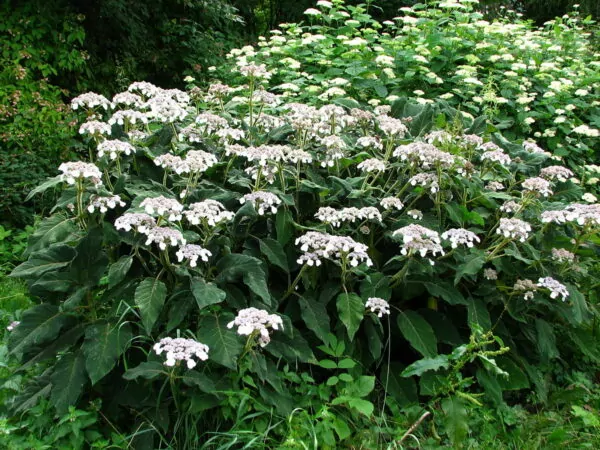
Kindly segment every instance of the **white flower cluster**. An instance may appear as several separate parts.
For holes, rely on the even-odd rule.
[[[198,245],[190,244],[186,244],[181,247],[176,253],[179,262],[181,263],[184,259],[189,261],[192,268],[197,266],[198,258],[205,262],[208,262],[208,258],[213,255],[210,251]]]
[[[522,220],[514,218],[501,218],[496,233],[502,235],[507,238],[517,239],[521,242],[525,242],[529,236],[529,232],[533,231],[530,224]]]
[[[455,228],[445,231],[441,236],[442,238],[450,241],[452,248],[456,248],[460,245],[465,245],[470,248],[474,247],[474,242],[480,243],[479,237],[474,233],[468,230],[461,228]]]
[[[93,92],[89,92],[80,95],[72,99],[71,104],[72,109],[76,110],[81,107],[85,108],[92,109],[98,106],[102,107],[105,111],[112,107],[111,102],[105,97],[99,94]]]
[[[356,140],[356,145],[362,148],[372,148],[377,150],[381,150],[383,149],[383,145],[379,138],[375,137],[361,137]]]
[[[79,131],[80,134],[88,134],[93,136],[110,135],[112,131],[110,125],[104,122],[99,121],[95,120],[91,120],[85,122],[80,126]]]
[[[90,203],[87,209],[90,213],[94,213],[97,208],[102,214],[106,213],[110,209],[114,209],[117,205],[121,207],[125,207],[125,202],[122,201],[119,195],[112,196],[106,197],[95,196],[91,196]]]
[[[111,125],[117,124],[120,125],[142,123],[147,124],[149,120],[147,114],[139,111],[129,109],[127,110],[121,110],[117,111],[109,118],[108,123]]]
[[[117,230],[121,229],[125,231],[130,231],[133,229],[138,232],[145,234],[147,234],[150,230],[156,226],[156,222],[154,218],[149,215],[142,213],[126,213],[115,220],[114,226]]]
[[[364,207],[362,208],[350,207],[339,210],[329,207],[320,207],[315,215],[321,222],[328,223],[335,227],[340,227],[342,222],[354,222],[357,220],[376,220],[380,222],[383,220],[381,214],[375,207]]]
[[[410,217],[415,220],[422,220],[424,216],[423,217],[423,213],[420,210],[416,209],[412,209],[405,212]]]
[[[430,193],[435,194],[439,190],[439,186],[436,175],[431,173],[422,172],[415,175],[409,179],[409,183],[413,186],[418,185],[422,187],[426,187],[429,186]]]
[[[119,140],[105,140],[99,144],[97,148],[98,152],[98,157],[100,158],[107,154],[111,160],[116,160],[121,154],[130,155],[136,152],[135,148],[127,142]]]
[[[240,310],[234,320],[226,325],[230,329],[237,325],[237,334],[249,336],[255,334],[258,336],[258,342],[261,347],[266,346],[270,341],[270,329],[276,330],[283,329],[283,323],[281,317],[275,314],[270,314],[266,311],[252,307]]]
[[[403,161],[407,161],[420,167],[423,169],[429,169],[433,167],[449,168],[453,166],[455,162],[455,158],[452,154],[439,150],[433,145],[421,142],[415,142],[408,144],[399,146],[394,150],[393,155]]]
[[[303,150],[297,149],[290,149],[286,156],[287,161],[296,164],[299,162],[309,164],[313,162],[313,158],[311,154]]]
[[[150,245],[155,242],[161,250],[166,250],[167,245],[174,246],[185,245],[186,241],[180,231],[171,228],[155,226],[147,230],[147,239],[144,245]]]
[[[326,147],[325,158],[320,164],[322,168],[329,167],[333,167],[336,161],[344,157],[344,153],[343,150],[346,149],[346,145],[342,138],[336,135],[331,135],[325,137],[321,139],[321,144]]]
[[[195,123],[204,127],[203,132],[206,134],[213,134],[223,129],[228,128],[228,124],[227,120],[219,116],[212,113],[200,113],[195,119]]]
[[[185,103],[181,103],[175,99],[165,91],[162,91],[150,98],[143,106],[149,110],[146,114],[149,119],[153,119],[163,123],[173,123],[185,119],[188,114]]]
[[[553,248],[551,252],[552,254],[552,259],[559,262],[573,262],[575,259],[575,254],[565,249],[561,248]]]
[[[184,162],[187,167],[187,171],[191,173],[202,173],[214,165],[218,162],[217,158],[213,154],[200,150],[192,150],[187,153]]]
[[[468,135],[463,135],[458,138],[459,142],[460,142],[466,145],[478,147],[482,145],[483,143],[483,139],[479,136],[472,134],[466,134]]]
[[[550,182],[540,177],[533,177],[525,180],[521,183],[525,192],[529,192],[533,193],[537,196],[541,195],[542,196],[547,197],[553,194],[551,187]]]
[[[6,328],[7,331],[12,332],[20,323],[20,321],[12,321]]]
[[[403,242],[401,253],[404,255],[411,255],[414,253],[418,253],[424,258],[429,252],[433,257],[437,254],[443,255],[444,253],[441,243],[440,235],[435,231],[417,224],[412,224],[398,229],[393,232],[391,236],[402,236]]]
[[[181,157],[168,153],[161,155],[157,156],[154,160],[154,164],[164,169],[168,169],[178,174],[188,173],[189,169],[189,166]]]
[[[344,259],[349,260],[351,266],[355,267],[364,262],[367,266],[371,266],[372,262],[368,254],[368,247],[355,241],[351,238],[346,236],[335,236],[319,232],[311,231],[296,239],[295,244],[299,245],[304,254],[297,259],[298,264],[307,264],[310,266],[317,266],[321,265],[321,259],[341,260]]]
[[[126,91],[124,92],[118,93],[114,95],[112,101],[113,105],[122,105],[138,107],[142,106],[143,102],[141,96],[131,92]]]
[[[390,117],[386,115],[381,115],[377,117],[378,125],[380,129],[387,137],[402,138],[405,136],[408,131],[407,127],[403,124],[401,120]]]
[[[484,161],[488,160],[494,162],[507,166],[511,164],[512,161],[509,155],[508,155],[499,147],[494,144],[495,148],[494,150],[490,150],[486,151],[481,154],[481,160]],[[493,144],[490,142],[486,143],[479,147],[481,148],[488,144]]]
[[[142,81],[140,82],[134,82],[128,87],[128,91],[131,92],[137,91],[141,93],[144,97],[151,97],[157,94],[161,89],[149,82]]]
[[[357,167],[358,169],[368,173],[375,172],[384,172],[386,169],[386,163],[380,159],[374,158],[369,158],[359,163]]]
[[[210,199],[200,202],[189,204],[189,209],[183,212],[183,214],[191,225],[199,225],[202,221],[213,227],[222,222],[231,220],[235,215],[234,213],[227,210],[223,204],[215,200]]]
[[[494,192],[501,191],[505,189],[504,185],[502,183],[495,181],[489,181],[485,187],[485,188]]]
[[[498,275],[496,270],[490,268],[486,268],[483,272],[483,275],[485,279],[493,281],[498,279]]]
[[[600,204],[571,204],[563,210],[552,210],[546,211],[541,214],[541,221],[544,223],[548,223],[553,222],[559,224],[563,224],[567,222],[575,223],[581,226],[600,226]]]
[[[524,292],[524,299],[529,300],[533,298],[534,294],[538,287],[534,282],[528,279],[523,280],[517,280],[513,286],[513,290],[520,292]]]
[[[263,191],[255,191],[240,198],[240,203],[243,204],[247,202],[252,202],[256,211],[257,211],[259,215],[263,215],[270,212],[270,213],[275,214],[279,205],[281,204],[281,200],[274,194],[269,192]]]
[[[386,210],[394,209],[399,210],[401,210],[404,206],[403,202],[399,199],[395,197],[385,197],[380,201],[380,205]]]
[[[434,144],[442,145],[450,143],[453,141],[453,136],[445,130],[437,130],[429,133],[424,137],[425,141],[430,144]]]
[[[238,69],[241,74],[250,78],[259,79],[263,79],[267,80],[271,78],[272,73],[267,70],[265,64],[256,65],[254,64],[248,64],[240,67]]]
[[[209,347],[206,345],[191,339],[166,337],[162,339],[154,345],[153,349],[157,355],[161,355],[164,351],[166,354],[166,360],[164,364],[167,366],[172,367],[176,365],[178,361],[185,361],[188,369],[192,369],[197,365],[197,361],[194,358],[205,362],[208,358]]]
[[[541,169],[540,174],[541,177],[550,180],[557,180],[563,182],[567,181],[570,178],[574,176],[573,172],[567,168],[560,166],[550,166]]]
[[[184,207],[177,200],[161,196],[145,198],[140,204],[140,207],[144,208],[147,214],[152,215],[156,214],[160,217],[168,214],[167,220],[172,222],[181,220]]]
[[[101,179],[102,175],[97,166],[91,163],[77,161],[75,162],[69,162],[63,163],[59,166],[58,170],[62,172],[61,179],[71,185],[75,184],[76,180],[81,180],[88,179],[96,186],[103,184]]]
[[[365,307],[373,313],[377,314],[380,319],[384,314],[388,315],[390,314],[389,303],[381,298],[375,297],[371,297],[366,301]]]
[[[538,279],[537,287],[549,289],[550,291],[550,298],[555,299],[559,296],[561,296],[563,301],[565,301],[569,295],[567,288],[562,284],[556,280],[551,277],[546,277]]]
[[[510,201],[506,201],[503,205],[501,205],[499,209],[503,212],[508,214],[517,212],[521,207],[519,204],[512,200],[508,200]]]

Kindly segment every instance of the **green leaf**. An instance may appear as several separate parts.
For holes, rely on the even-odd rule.
[[[400,376],[405,377],[417,376],[421,376],[424,372],[432,370],[435,371],[439,370],[441,368],[446,369],[449,367],[449,363],[448,356],[443,354],[437,356],[434,358],[424,358],[413,363],[404,369]]]
[[[466,298],[462,295],[458,289],[448,283],[445,283],[441,281],[434,282],[423,282],[423,284],[429,293],[434,296],[440,297],[444,300],[451,305],[467,305],[468,303]]]
[[[87,379],[85,370],[84,355],[80,352],[76,354],[70,353],[61,357],[55,367],[51,377],[52,387],[50,400],[59,415],[63,415],[67,413],[70,406],[75,405],[80,396]]]
[[[96,285],[103,275],[108,265],[108,259],[103,249],[103,234],[101,229],[97,227],[90,230],[87,235],[81,239],[76,248],[77,255],[71,265],[71,271],[76,279],[78,280],[80,285],[85,286],[92,286]]]
[[[479,326],[485,332],[491,328],[491,320],[487,308],[485,304],[481,299],[477,298],[469,298],[467,308],[468,306],[468,320],[470,325],[475,324]]]
[[[481,368],[479,368],[476,373],[477,380],[480,385],[484,388],[486,395],[495,403],[493,404],[499,405],[503,403],[502,388],[499,383],[497,377],[485,370]]]
[[[293,234],[293,217],[289,211],[285,208],[279,208],[276,215],[276,226],[277,240],[282,246],[286,244],[292,238]]]
[[[364,304],[361,298],[357,295],[353,293],[343,293],[338,295],[336,302],[337,309],[340,319],[346,328],[350,340],[352,341],[357,331],[364,316]]]
[[[237,365],[236,360],[243,350],[243,345],[236,332],[226,327],[227,321],[222,315],[211,315],[209,316],[201,317],[198,323],[199,336],[201,336],[201,341],[209,346],[209,357],[211,361],[215,362],[236,371]]]
[[[350,407],[355,409],[362,414],[368,417],[372,415],[374,410],[374,406],[372,402],[363,399],[357,398],[352,398],[348,400],[348,404]]]
[[[10,275],[12,277],[18,277],[28,279],[36,279],[45,273],[51,271],[55,271],[68,266],[76,255],[76,250],[67,245],[57,244],[49,248],[38,252],[31,255],[28,260],[16,267]]]
[[[182,381],[189,386],[196,386],[202,391],[207,393],[211,393],[215,392],[216,388],[214,382],[206,375],[197,371],[193,370],[186,370],[184,374],[181,377]]]
[[[55,339],[63,327],[67,322],[68,316],[59,310],[58,306],[52,305],[47,303],[35,306],[25,312],[18,327],[10,334],[9,347],[11,354],[17,354],[24,353],[32,347],[46,342]]]
[[[467,415],[467,411],[462,400],[459,397],[455,396],[447,398],[442,401],[442,407],[445,414],[444,421],[445,431],[456,449],[458,447],[463,443],[467,436],[468,430]]]
[[[553,359],[559,357],[559,352],[556,346],[556,338],[550,324],[542,319],[536,319],[535,321],[537,336],[536,343],[543,363],[547,363]]]
[[[155,362],[144,362],[134,368],[128,370],[123,374],[123,378],[127,380],[134,380],[141,377],[145,379],[150,380],[160,376],[168,376],[168,373],[165,369],[164,365],[159,362],[153,361]]]
[[[164,283],[157,279],[151,278],[146,278],[140,283],[136,289],[134,299],[136,305],[139,309],[142,322],[147,333],[150,334],[154,325],[160,314],[166,298],[167,293],[167,289]]]
[[[299,303],[301,310],[301,316],[309,330],[313,331],[318,338],[325,343],[327,342],[327,335],[330,331],[330,319],[328,315],[327,310],[324,304],[318,301],[304,297],[299,298]]]
[[[348,388],[349,392],[351,392],[351,395],[358,397],[365,397],[373,391],[375,384],[375,376],[359,376]]]
[[[69,242],[76,240],[79,229],[75,223],[75,219],[56,214],[42,221],[29,239],[27,248],[24,255],[26,257],[53,244]]]
[[[338,368],[337,364],[332,360],[326,359],[319,361],[319,366],[326,369],[334,369]]]
[[[415,311],[401,311],[398,317],[398,325],[403,335],[411,345],[425,357],[434,358],[437,354],[437,341],[433,330],[427,321]]]
[[[191,280],[191,290],[193,295],[200,310],[210,305],[217,304],[225,300],[226,296],[226,292],[218,288],[215,284],[196,277]]]
[[[27,202],[36,195],[44,192],[48,189],[57,185],[63,182],[63,178],[59,175],[48,179],[30,191],[25,200]]]
[[[338,368],[343,369],[351,369],[355,367],[356,366],[356,362],[353,360],[349,358],[347,358],[340,360],[338,363]]]
[[[85,358],[85,365],[93,386],[112,370],[119,358],[125,350],[132,337],[131,328],[129,324],[125,324],[119,327],[112,323],[108,322],[88,326],[85,332],[85,339],[82,348]]]
[[[461,264],[457,267],[454,282],[456,286],[462,278],[466,275],[474,275],[478,273],[486,262],[486,258],[480,252],[476,252],[471,254],[466,258],[465,262]]]
[[[266,238],[259,241],[260,249],[262,253],[266,256],[270,263],[279,267],[287,273],[289,273],[289,268],[286,255],[282,246],[278,241],[270,238]]]
[[[108,286],[110,290],[124,279],[132,264],[133,260],[133,256],[122,256],[120,259],[111,265],[109,270],[108,277]]]
[[[267,276],[264,270],[260,259],[250,256],[242,254],[229,254],[219,260],[217,266],[217,270],[219,274],[215,280],[217,284],[224,283],[233,283],[242,278],[244,283],[249,287],[251,291],[257,295],[267,304],[271,305],[271,298],[267,284]]]

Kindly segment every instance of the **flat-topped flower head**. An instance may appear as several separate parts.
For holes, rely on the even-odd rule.
[[[527,300],[531,300],[533,297],[535,292],[537,291],[538,287],[534,282],[528,279],[522,280],[517,280],[513,286],[513,290],[517,292],[523,293],[524,299]]]
[[[541,217],[542,223],[550,223],[563,224],[568,222],[582,226],[600,226],[600,204],[572,204],[561,210],[550,210],[542,212]]]
[[[90,213],[94,213],[97,208],[102,214],[106,213],[109,209],[113,209],[117,207],[117,206],[124,207],[126,203],[122,201],[120,195],[116,195],[112,196],[103,197],[99,196],[91,196],[90,203],[87,208]]]
[[[407,128],[401,120],[391,117],[387,115],[379,115],[377,118],[378,125],[381,130],[387,137],[403,138],[409,130]]]
[[[181,220],[182,215],[181,214],[184,208],[177,200],[161,196],[150,198],[145,199],[140,203],[140,207],[144,208],[147,214],[152,215],[165,216],[170,222]]]
[[[374,297],[370,297],[366,302],[365,307],[375,314],[380,318],[384,315],[390,315],[389,303],[382,298]]]
[[[565,249],[561,248],[553,248],[551,251],[552,255],[552,259],[556,261],[561,263],[566,262],[574,262],[576,257],[575,254]]]
[[[138,107],[142,106],[143,102],[142,97],[136,94],[131,92],[126,91],[124,92],[118,93],[113,96],[112,103],[115,105],[123,105],[131,107]]]
[[[541,169],[540,173],[540,177],[549,180],[565,182],[566,181],[574,176],[573,172],[569,169],[565,167],[561,166],[550,166]]]
[[[255,209],[259,215],[263,215],[266,213],[270,213],[275,214],[279,205],[281,204],[281,200],[274,194],[269,192],[263,191],[258,191],[245,195],[240,199],[240,203],[245,204],[243,203],[249,202],[253,203]]]
[[[385,197],[380,201],[380,205],[386,210],[394,209],[399,210],[401,210],[404,206],[403,202],[399,199],[395,197]]]
[[[86,122],[85,122],[80,126],[79,131],[80,134],[87,134],[98,137],[106,135],[110,135],[112,131],[111,126],[107,123],[96,120],[91,120]]]
[[[376,172],[384,172],[386,169],[386,163],[378,158],[370,158],[365,160],[358,164],[357,168],[362,171],[367,173]]]
[[[209,346],[192,339],[166,337],[162,339],[152,347],[157,355],[165,354],[166,357],[165,366],[173,367],[184,361],[188,369],[192,369],[197,365],[198,361],[206,361],[208,358]]]
[[[96,165],[79,161],[75,162],[67,162],[60,165],[58,169],[62,172],[61,179],[72,185],[78,181],[88,180],[96,186],[102,185],[102,179],[101,181],[102,174]]]
[[[80,107],[84,108],[93,109],[97,107],[100,107],[106,110],[110,109],[112,106],[111,102],[105,97],[99,94],[93,92],[89,92],[80,95],[72,99],[71,104],[72,109],[75,110],[79,109]]]
[[[128,92],[137,92],[141,93],[144,97],[152,97],[158,94],[161,90],[161,89],[149,82],[142,81],[140,82],[134,82],[127,88]]]
[[[283,329],[283,323],[281,317],[275,314],[270,314],[266,311],[252,307],[240,310],[234,320],[228,323],[227,327],[231,329],[236,325],[238,334],[247,336],[254,335],[258,338],[258,342],[261,347],[266,346],[270,341],[270,330],[276,330]]]
[[[126,213],[115,220],[114,226],[118,230],[131,231],[132,229],[143,234],[147,234],[150,230],[156,226],[156,220],[148,214],[142,213]]]
[[[537,287],[542,288],[548,289],[550,292],[550,298],[555,299],[560,296],[564,302],[569,295],[567,288],[562,284],[556,280],[551,277],[543,277],[538,280]]]
[[[186,241],[183,237],[182,233],[178,230],[166,227],[160,227],[156,226],[149,229],[146,234],[147,238],[145,245],[150,245],[155,242],[161,250],[166,250],[168,246],[176,247],[177,246],[185,245]]]
[[[117,111],[109,118],[108,123],[111,125],[117,124],[122,126],[126,124],[129,125],[134,125],[138,123],[146,124],[149,122],[148,115],[143,112],[135,110],[131,110],[121,110]]]
[[[296,239],[296,245],[300,245],[300,249],[304,252],[297,260],[298,264],[306,264],[310,266],[320,266],[322,259],[328,259],[339,262],[344,260],[349,262],[352,267],[356,267],[362,263],[371,266],[372,262],[368,254],[368,246],[357,242],[347,236],[335,236],[325,233],[311,231]]]
[[[208,250],[198,245],[190,244],[186,244],[179,249],[176,253],[177,258],[180,263],[184,260],[188,260],[192,268],[197,266],[198,259],[207,262],[212,253]]]
[[[168,153],[161,155],[157,156],[154,160],[155,165],[172,171],[178,174],[189,173],[189,165],[181,157]]]
[[[471,249],[475,243],[480,243],[480,238],[474,233],[468,230],[461,228],[453,228],[455,229],[450,229],[442,233],[441,237],[446,240],[450,241],[452,248],[456,248],[460,245],[465,245]]]
[[[409,144],[402,145],[396,148],[393,153],[393,156],[397,157],[402,161],[406,161],[423,169],[430,169],[434,167],[438,167],[447,169],[452,167],[457,159],[452,154],[442,151],[430,144],[423,142],[413,142]]]
[[[203,173],[218,162],[217,158],[213,154],[200,150],[190,150],[187,154],[184,161],[188,168],[189,172],[194,173]]]
[[[496,270],[490,268],[486,268],[483,272],[483,275],[485,279],[493,281],[498,279],[498,275]]]
[[[481,158],[482,162],[489,161],[493,162],[506,166],[510,165],[512,161],[509,155],[508,155],[500,148],[496,146],[498,149],[485,151],[481,154]],[[480,148],[486,145],[484,143]],[[488,142],[488,144],[492,144]]]
[[[233,219],[235,215],[234,213],[227,210],[223,204],[215,200],[210,199],[203,201],[190,204],[187,210],[183,212],[183,214],[191,225],[198,225],[204,222],[209,226],[213,227],[222,222],[228,221]]]
[[[127,142],[118,140],[105,140],[98,145],[97,149],[99,158],[103,157],[104,155],[108,155],[111,160],[114,160],[118,158],[122,155],[130,155],[135,153],[136,151],[135,147]]]
[[[381,222],[382,218],[381,214],[377,208],[371,207],[358,208],[354,207],[343,208],[339,210],[329,207],[321,207],[314,216],[323,222],[328,223],[335,227],[340,227],[342,222],[354,222],[357,220],[376,220]]]
[[[420,254],[421,257],[425,257],[429,252],[433,257],[438,254],[443,255],[444,253],[441,243],[441,238],[438,232],[427,228],[417,224],[412,224],[398,229],[393,232],[391,236],[401,236],[403,241],[401,253],[405,255],[416,253]]]
[[[551,187],[550,182],[543,178],[539,177],[533,177],[527,179],[522,182],[522,186],[525,193],[532,193],[537,196],[542,196],[547,197],[553,194]]]
[[[439,191],[439,186],[436,175],[432,173],[423,172],[415,175],[409,179],[409,183],[413,186],[429,187],[429,191],[433,194]]]
[[[504,237],[518,240],[521,242],[525,242],[529,236],[529,234],[532,230],[531,226],[529,223],[519,219],[513,218],[501,218],[496,233],[504,236]]]

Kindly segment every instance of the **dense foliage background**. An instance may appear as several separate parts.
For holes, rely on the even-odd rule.
[[[597,2],[480,1],[224,1],[163,0],[152,3],[120,0],[36,2],[2,2],[0,92],[0,323],[3,332],[0,347],[0,445],[9,448],[356,448],[578,448],[597,447],[600,424],[599,257],[600,56],[596,32]],[[195,353],[167,353],[167,338],[185,338]],[[247,325],[262,316],[262,326]]]

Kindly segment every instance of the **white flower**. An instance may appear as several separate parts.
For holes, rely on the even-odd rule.
[[[210,251],[198,245],[190,244],[186,244],[179,249],[176,253],[179,262],[181,262],[185,259],[190,261],[190,267],[197,267],[197,260],[200,259],[205,262],[208,262],[208,258],[213,255]]]
[[[330,223],[335,227],[339,227],[342,222],[354,222],[357,220],[375,220],[381,222],[382,218],[381,214],[375,207],[366,207],[362,208],[350,207],[339,210],[329,207],[321,207],[315,215],[319,220],[326,223]]]
[[[424,257],[430,252],[434,257],[437,254],[444,255],[443,249],[440,244],[441,242],[441,238],[437,232],[417,224],[412,224],[398,229],[393,232],[391,236],[402,236],[403,242],[401,253],[404,255],[412,255],[413,253],[417,253]]]
[[[237,325],[237,334],[248,336],[255,334],[257,335],[259,344],[262,348],[270,342],[270,329],[276,330],[283,329],[283,323],[281,317],[275,314],[270,314],[266,311],[251,307],[240,310],[234,320],[227,324],[227,328],[232,328]]]
[[[12,332],[20,323],[20,321],[12,321],[6,328],[7,331]]]
[[[594,203],[598,200],[596,196],[590,193],[585,193],[584,195],[583,193],[582,200],[583,200],[589,203]]]
[[[184,211],[183,214],[191,225],[197,225],[204,221],[209,226],[213,227],[222,222],[232,220],[235,215],[233,212],[227,211],[223,204],[215,200],[210,199],[200,202],[189,204],[189,210]]]
[[[496,233],[502,235],[507,238],[517,239],[521,242],[525,242],[527,239],[532,229],[530,224],[522,220],[514,218],[501,218]]]
[[[559,296],[561,296],[563,301],[565,301],[569,295],[567,288],[562,284],[556,280],[550,277],[545,277],[538,280],[537,286],[541,288],[545,288],[550,290],[550,297],[555,300]]]
[[[93,92],[89,92],[80,95],[72,99],[71,104],[72,109],[76,110],[81,107],[92,109],[98,106],[102,107],[105,111],[112,107],[111,102],[105,97],[99,94]]]
[[[111,160],[115,160],[123,154],[128,155],[134,154],[136,152],[135,148],[130,143],[118,140],[105,140],[99,144],[97,148],[98,152],[98,157],[100,158],[107,154]]]
[[[79,134],[87,134],[95,136],[107,135],[111,135],[111,127],[109,124],[95,120],[91,120],[83,123],[79,129]]]
[[[369,297],[366,303],[365,307],[373,313],[377,314],[380,319],[384,314],[388,315],[390,314],[389,303],[382,298],[374,297]]]
[[[166,358],[165,365],[171,367],[175,366],[180,361],[185,361],[188,369],[193,369],[197,364],[196,358],[201,361],[206,361],[208,358],[209,347],[206,345],[192,339],[165,337],[153,346],[153,349],[158,356],[165,352]]]
[[[106,213],[110,209],[114,209],[117,205],[121,207],[125,207],[125,202],[122,201],[119,195],[105,197],[93,196],[91,197],[89,207],[88,205],[87,209],[90,213],[94,213],[95,209],[99,209],[102,214]]]
[[[186,241],[183,237],[182,233],[178,230],[166,227],[160,227],[156,226],[149,229],[147,233],[147,239],[144,245],[150,245],[153,243],[159,244],[158,245],[161,250],[166,250],[168,244],[173,247],[186,244]]]
[[[570,178],[574,176],[573,172],[567,168],[560,166],[550,166],[541,169],[540,174],[541,177],[546,179],[553,180],[557,180],[563,182],[567,181]]]
[[[101,179],[102,175],[98,167],[91,163],[78,162],[67,162],[60,165],[58,169],[62,172],[61,179],[71,185],[75,184],[76,180],[84,180],[86,179],[90,181],[96,186],[103,184]]]
[[[270,213],[275,214],[279,205],[281,204],[281,200],[274,194],[264,191],[257,191],[245,195],[240,199],[240,203],[244,204],[246,202],[252,202],[256,211],[257,211],[259,215],[263,215],[270,212]]]
[[[537,195],[537,196],[541,195],[547,197],[553,194],[553,192],[550,187],[550,182],[542,178],[538,177],[533,177],[525,180],[521,183],[525,192],[531,192]]]
[[[380,159],[374,158],[369,158],[359,163],[357,167],[358,169],[368,173],[375,172],[384,172],[386,169],[386,163]]]
[[[305,16],[306,15],[310,15],[315,16],[323,14],[318,10],[314,8],[309,8],[304,11]]]
[[[389,210],[393,208],[399,210],[401,210],[404,206],[403,202],[399,199],[395,197],[385,197],[380,201],[380,205],[386,210]]]
[[[487,268],[483,270],[483,275],[485,279],[493,281],[498,279],[498,275],[495,269]]]
[[[534,297],[534,292],[537,291],[538,286],[532,281],[528,279],[523,280],[517,280],[513,286],[513,290],[520,292],[524,292],[524,300],[530,300]]]
[[[406,214],[415,220],[422,220],[423,218],[423,214],[420,210],[414,209],[406,211]]]
[[[557,261],[560,262],[573,262],[575,259],[575,254],[565,249],[559,248],[553,248],[551,252],[552,254],[552,259]]]
[[[181,220],[183,207],[177,200],[161,196],[158,197],[146,198],[140,203],[140,207],[144,208],[146,213],[150,215],[167,216],[167,220],[171,222]]]
[[[480,243],[479,237],[474,233],[468,230],[461,228],[456,228],[454,229],[450,229],[441,234],[442,238],[450,241],[452,248],[456,248],[460,245],[465,245],[470,248],[474,247],[474,242]]]
[[[321,259],[342,260],[349,261],[351,266],[356,267],[363,262],[370,266],[373,264],[367,253],[368,248],[365,244],[358,243],[351,238],[346,236],[334,236],[324,233],[311,231],[298,238],[295,242],[301,249],[305,253],[297,259],[298,264],[307,264],[310,266],[317,266],[321,265]]]
[[[134,110],[119,110],[112,115],[108,121],[108,124],[112,125],[116,124],[120,125],[141,123],[148,124],[148,117],[146,113]]]
[[[125,231],[130,231],[133,229],[140,233],[147,234],[151,228],[156,227],[156,222],[154,218],[146,214],[142,213],[127,213],[122,216],[116,219],[114,225],[117,230],[121,229]]]

